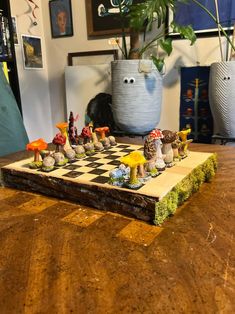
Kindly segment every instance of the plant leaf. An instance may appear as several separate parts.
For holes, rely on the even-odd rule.
[[[157,20],[158,26],[158,28],[165,22],[167,13],[169,8],[173,8],[175,4],[175,0],[147,0],[140,3],[136,3],[128,6],[129,10],[128,16],[129,20],[130,27],[140,31],[142,30],[144,25],[147,31],[151,29],[152,24],[154,20]]]
[[[165,62],[164,63],[164,58],[158,58],[154,56],[151,56],[151,58],[154,64],[160,73],[162,72]]]
[[[193,45],[196,40],[196,36],[192,27],[190,26],[192,25],[182,26],[178,24],[173,21],[171,24],[171,26],[173,30],[173,32],[178,33],[180,34],[181,38],[187,39],[190,40],[190,44]]]
[[[167,38],[165,39],[160,39],[159,42],[160,47],[166,52],[168,56],[171,54],[173,48],[172,47],[172,40],[171,38]]]

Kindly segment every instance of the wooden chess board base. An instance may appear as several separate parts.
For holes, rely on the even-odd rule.
[[[37,192],[51,196],[76,202],[103,210],[111,211],[157,224],[161,223],[170,214],[174,212],[168,205],[167,199],[168,195],[172,197],[172,191],[178,191],[181,183],[184,185],[183,190],[190,189],[187,197],[181,197],[181,201],[190,196],[194,191],[190,186],[193,180],[197,180],[197,184],[199,186],[211,176],[208,173],[208,163],[212,164],[213,154],[209,153],[191,152],[188,157],[175,164],[172,168],[168,168],[161,174],[158,177],[150,179],[145,185],[138,190],[134,190],[112,186],[108,183],[90,182],[95,179],[90,180],[80,179],[63,175],[60,173],[65,173],[65,169],[61,169],[50,173],[46,173],[25,167],[25,164],[33,159],[22,160],[6,166],[1,169],[3,184],[6,186],[29,191]],[[203,179],[199,180],[197,179],[197,175],[198,168],[203,175]],[[88,165],[79,166],[87,169]],[[87,176],[91,178],[91,171]],[[107,162],[107,157],[105,157],[104,161]],[[169,204],[173,201],[170,199]]]

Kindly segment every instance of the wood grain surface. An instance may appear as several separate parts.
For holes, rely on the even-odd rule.
[[[235,148],[225,146],[193,144],[191,150],[218,153],[219,167],[216,175],[211,184],[203,184],[199,192],[195,194],[171,217],[160,227],[155,226],[119,215],[40,195],[1,187],[0,193],[0,313],[57,313],[154,313],[235,313],[235,284],[234,280],[235,270],[235,253],[234,237],[235,215]],[[28,153],[20,153],[0,158],[0,166],[27,157]]]

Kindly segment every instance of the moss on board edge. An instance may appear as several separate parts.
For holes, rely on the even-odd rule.
[[[202,183],[211,181],[212,178],[215,174],[217,167],[217,154],[214,154],[208,158],[205,162],[197,167],[185,178],[179,183],[160,201],[156,203],[155,208],[155,215],[154,224],[158,225],[162,224],[165,219],[170,215],[174,214],[178,206],[179,206],[194,193],[199,190]]]

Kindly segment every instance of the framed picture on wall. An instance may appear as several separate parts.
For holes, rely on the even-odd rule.
[[[71,0],[51,0],[49,3],[50,20],[51,26],[51,30],[52,38],[59,38],[64,37],[73,36],[73,28],[72,13]]]
[[[119,9],[117,1],[103,0],[85,0],[86,8],[87,30],[88,36],[98,36],[113,35],[121,33],[119,13]],[[123,0],[121,5],[125,5],[131,2],[129,0]],[[133,0],[133,4],[134,3],[142,2],[144,0]]]
[[[175,12],[174,21],[180,25],[191,25],[195,31],[198,37],[206,37],[218,35],[218,31],[216,23],[214,21],[203,9],[193,2],[186,3],[178,3],[178,7]],[[218,0],[219,18],[220,22],[225,30],[231,32],[233,29],[235,22],[235,0]],[[200,0],[200,3],[206,7],[215,17],[216,15],[215,2],[206,0]],[[171,32],[170,24],[173,19],[173,13],[171,12],[169,13],[168,26]],[[172,33],[171,36],[179,36],[175,33]]]
[[[24,68],[27,69],[43,69],[42,51],[41,44],[41,38],[36,36],[26,35],[22,35],[22,50],[23,54]]]

